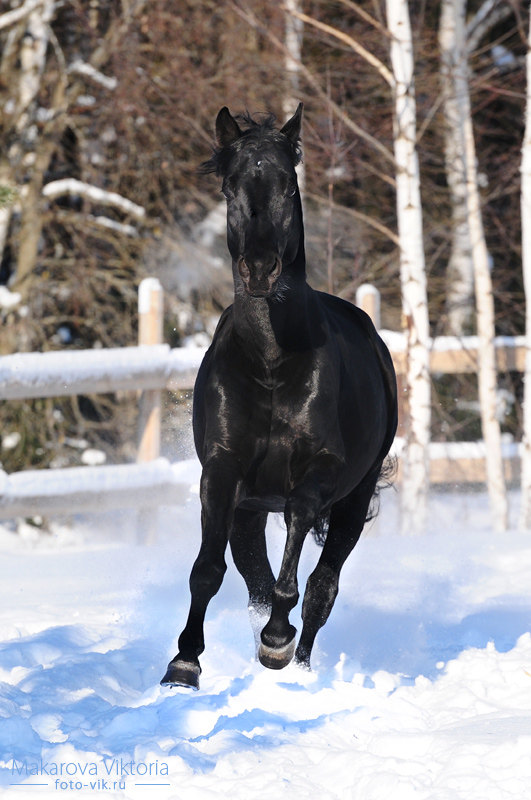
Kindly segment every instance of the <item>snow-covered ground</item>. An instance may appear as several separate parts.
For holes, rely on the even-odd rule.
[[[230,562],[224,585],[209,608],[200,692],[164,689],[158,686],[187,613],[189,571],[198,546],[199,510],[196,491],[184,507],[160,510],[155,540],[150,546],[136,544],[135,517],[131,512],[75,520],[74,525],[56,525],[51,535],[24,529],[18,534],[0,524],[0,797],[87,797],[261,800],[337,800],[523,800],[531,797],[531,533],[496,534],[491,531],[485,494],[435,494],[431,500],[429,529],[422,538],[397,537],[397,495],[392,489],[383,494],[381,515],[364,535],[343,571],[340,592],[332,617],[319,636],[310,674],[291,666],[280,672],[269,672],[256,663],[243,583]],[[284,537],[282,525],[273,519],[268,530],[273,560],[277,566]],[[311,570],[319,551],[309,538],[302,557],[301,584]],[[198,464],[187,464],[192,484],[198,481]],[[512,496],[513,516],[517,519],[518,496]]]

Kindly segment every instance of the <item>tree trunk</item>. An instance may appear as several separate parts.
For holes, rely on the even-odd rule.
[[[44,171],[48,165],[37,153],[39,142],[35,135],[35,105],[41,86],[41,82],[45,67],[47,49],[49,40],[49,24],[55,9],[54,0],[43,0],[42,4],[28,16],[26,31],[20,50],[20,67],[17,103],[18,117],[16,128],[20,139],[12,156],[16,160],[21,159],[21,167],[30,178],[20,191],[21,218],[16,276],[17,283],[22,283],[35,267],[42,228],[41,190]]]
[[[495,335],[494,306],[489,258],[483,227],[477,176],[476,158],[469,92],[469,81],[465,34],[466,0],[443,0],[441,14],[441,36],[444,30],[454,43],[452,49],[457,61],[451,66],[453,88],[451,106],[453,116],[447,120],[453,126],[452,137],[455,141],[455,160],[451,168],[456,171],[455,182],[460,184],[459,195],[465,197],[466,218],[461,221],[467,226],[473,266],[477,317],[477,330],[480,342],[479,351],[479,398],[481,410],[482,430],[486,446],[486,463],[487,481],[494,527],[499,530],[506,529],[508,512],[502,459],[500,426],[496,416],[497,396],[497,376],[494,340]]]
[[[531,226],[529,222],[531,218],[531,21],[526,59],[526,75],[527,81],[525,130],[522,151],[521,178],[522,253],[522,264],[526,302],[526,356],[524,385],[523,426],[522,474],[521,481],[522,496],[520,518],[520,527],[525,528],[531,528]]]
[[[421,533],[425,525],[429,476],[429,451],[431,404],[431,391],[429,369],[429,328],[426,281],[422,228],[422,216],[418,157],[416,150],[416,109],[413,78],[414,63],[411,30],[407,0],[386,0],[388,28],[391,35],[391,59],[394,76],[394,151],[396,163],[397,216],[400,245],[400,265],[403,311],[407,341],[407,372],[406,377],[409,405],[408,426],[403,460],[402,533]]]
[[[12,210],[10,200],[6,199],[4,203],[0,197],[0,261],[7,241],[8,233]],[[9,192],[13,190],[14,184],[8,164],[4,163],[0,159],[0,192],[3,190]]]
[[[300,101],[300,78],[303,29],[303,22],[296,14],[301,12],[301,0],[285,0],[285,39],[286,53],[285,60],[287,88],[283,98],[283,106],[284,120],[292,116]],[[302,160],[297,167],[297,172],[299,187],[302,196],[304,199],[305,177],[304,164]]]
[[[462,134],[460,98],[467,79],[467,58],[464,14],[457,14],[453,0],[442,0],[439,33],[439,42],[441,58],[441,75],[444,116],[445,120],[444,137],[446,173],[452,209],[452,244],[447,269],[447,334],[461,336],[472,332],[474,316],[474,272],[468,219],[464,143]]]

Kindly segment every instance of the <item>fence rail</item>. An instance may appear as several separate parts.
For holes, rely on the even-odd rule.
[[[192,388],[205,350],[172,348],[160,342],[162,304],[160,284],[151,277],[141,286],[139,294],[140,344],[136,347],[38,353],[22,353],[0,357],[0,399],[12,400],[125,391],[140,391],[139,416],[140,420],[139,453],[137,464],[28,471],[8,475],[0,470],[0,519],[39,514],[62,514],[72,510],[89,511],[127,507],[149,508],[181,503],[190,486],[183,477],[167,460],[159,458],[160,422],[160,391]],[[433,443],[430,447],[430,476],[433,483],[481,482],[485,480],[484,443]],[[476,337],[438,337],[433,340],[430,357],[431,373],[472,373],[477,371],[478,341]],[[495,342],[499,371],[524,371],[525,337],[498,337]],[[402,334],[389,331],[379,331],[390,349],[400,381],[405,371],[405,339]],[[363,286],[358,295],[358,304],[365,308],[379,328],[379,295],[373,287]],[[508,442],[504,449],[504,465],[507,479],[515,481],[519,472],[519,445]],[[396,448],[399,455],[401,442],[398,438]]]
[[[0,357],[0,397],[7,400],[87,394],[94,394],[121,391],[184,389],[193,387],[196,373],[204,353],[204,349],[172,349],[165,344],[132,347],[71,351],[56,351],[41,353],[22,353]]]

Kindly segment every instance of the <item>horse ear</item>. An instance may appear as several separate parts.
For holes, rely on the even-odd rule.
[[[304,103],[300,102],[294,115],[285,123],[280,132],[286,136],[294,144],[298,143],[300,136],[302,118],[303,104]]]
[[[216,128],[216,138],[219,146],[226,147],[230,145],[239,138],[242,134],[237,122],[230,113],[229,109],[225,105],[219,112],[216,119],[215,130]]]

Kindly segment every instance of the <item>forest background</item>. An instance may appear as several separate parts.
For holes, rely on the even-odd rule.
[[[197,170],[211,152],[215,114],[225,104],[233,111],[273,112],[282,122],[304,101],[304,198],[310,283],[352,300],[360,283],[375,283],[382,295],[382,326],[399,331],[403,325],[393,135],[393,96],[379,66],[391,68],[385,3],[376,0],[288,3],[297,18],[282,3],[265,5],[254,0],[110,1],[28,0],[0,4],[0,353],[132,345],[136,340],[138,283],[145,275],[157,275],[166,289],[165,338],[173,347],[191,340],[206,344],[218,314],[231,300],[232,280],[224,242],[224,217],[217,180]],[[466,5],[466,59],[483,223],[490,264],[497,334],[513,335],[525,332],[525,315],[520,196],[525,113],[528,3],[521,0],[470,0]],[[456,296],[451,264],[456,220],[445,155],[446,120],[440,43],[442,3],[420,0],[408,3],[412,32],[424,251],[431,335],[475,333],[473,282]],[[30,467],[77,464],[87,443],[104,451],[109,462],[134,458],[136,403],[130,396],[108,395],[3,403],[0,409],[1,465],[8,472]],[[431,435],[434,440],[481,439],[477,376],[432,376]],[[498,395],[503,402],[502,431],[518,440],[522,437],[522,374],[499,375]],[[178,455],[181,426],[189,424],[189,396],[167,393],[166,449]],[[297,38],[297,54],[290,44],[290,33]]]

